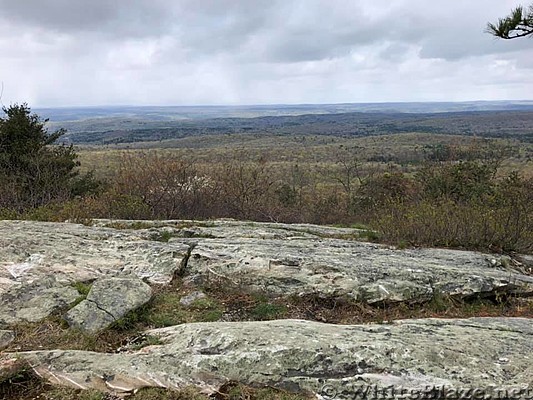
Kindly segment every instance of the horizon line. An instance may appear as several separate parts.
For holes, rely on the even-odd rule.
[[[533,103],[533,99],[501,99],[499,100],[482,100],[440,101],[385,101],[363,102],[349,102],[327,103],[276,103],[222,104],[174,104],[158,105],[154,104],[150,105],[120,104],[77,105],[41,106],[33,106],[32,109],[46,109],[89,108],[108,108],[133,107],[137,108],[150,107],[167,108],[176,107],[225,107],[229,108],[234,107],[276,107],[283,106],[287,107],[304,106],[331,106],[354,105],[375,105],[394,104],[398,105],[405,104],[454,104],[477,103],[525,103],[529,102]],[[19,104],[15,102],[14,104]]]

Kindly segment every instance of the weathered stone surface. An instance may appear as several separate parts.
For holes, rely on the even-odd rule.
[[[277,295],[311,293],[327,296],[347,296],[370,303],[382,301],[423,301],[429,299],[437,292],[464,297],[503,291],[529,294],[533,293],[533,278],[509,269],[499,257],[475,252],[438,249],[397,250],[383,245],[335,239],[315,239],[291,238],[284,240],[247,238],[235,239],[201,239],[191,253],[185,275],[190,282],[205,283],[211,281],[236,285]]]
[[[516,318],[473,318],[469,319],[433,319],[402,321],[390,324],[355,325],[351,326],[333,325],[297,320],[231,323],[196,323],[149,331],[149,334],[159,336],[164,344],[145,348],[135,353],[106,354],[78,351],[42,351],[19,353],[20,357],[28,361],[40,375],[54,383],[77,387],[123,392],[146,386],[158,386],[181,388],[193,384],[209,390],[215,390],[231,379],[255,386],[267,385],[295,392],[308,391],[319,394],[322,398],[355,399],[358,390],[396,388],[423,390],[427,387],[488,390],[492,388],[511,389],[526,387],[533,382],[533,324],[530,319]]]
[[[116,221],[98,220],[97,225],[145,226],[140,235],[151,236],[159,230],[165,230],[175,236],[170,242],[186,241],[194,245],[187,267],[182,272],[188,282],[200,284],[212,282],[223,285],[233,285],[255,291],[262,291],[275,295],[315,293],[324,296],[346,296],[369,303],[385,301],[396,302],[402,301],[419,302],[428,300],[438,293],[461,297],[482,296],[502,292],[533,294],[533,276],[528,276],[523,262],[517,263],[506,256],[497,256],[475,252],[434,249],[398,250],[387,246],[341,239],[358,237],[359,229],[326,227],[307,224],[285,224],[244,222],[229,220],[218,220],[203,222],[173,220],[169,221]],[[529,256],[522,256],[521,260],[527,260]]]
[[[229,219],[223,219],[204,221],[182,220],[158,220],[154,221],[138,220],[117,220],[95,219],[93,221],[95,226],[104,227],[114,227],[119,226],[127,228],[145,227],[138,233],[144,237],[153,237],[155,232],[163,230],[171,233],[178,238],[246,238],[269,239],[306,238],[350,236],[355,236],[364,230],[352,228],[341,228],[309,224],[294,224],[259,222],[240,221]]]
[[[44,301],[43,316],[70,300],[73,289],[66,289],[72,282],[133,275],[153,283],[168,283],[178,273],[188,282],[195,284],[214,283],[218,285],[232,285],[252,291],[263,291],[271,295],[314,294],[321,296],[346,296],[363,302],[400,301],[418,302],[428,300],[437,293],[466,297],[506,292],[533,295],[533,276],[528,275],[525,262],[516,263],[509,258],[473,252],[436,249],[415,249],[399,250],[386,246],[343,239],[356,237],[358,230],[298,224],[252,223],[222,220],[203,222],[181,221],[99,221],[92,227],[76,224],[21,221],[0,221],[0,294],[11,288],[19,288],[55,276],[57,291],[69,293],[65,298],[58,294],[58,304],[53,306]],[[10,304],[7,311],[0,314],[0,319],[5,322],[28,319],[23,316],[9,317],[21,313],[10,311]],[[153,240],[164,230],[175,236],[168,242]],[[42,297],[33,294],[26,298],[40,304]],[[115,229],[105,226],[142,227],[147,229]]]
[[[0,326],[4,326],[10,324],[24,321],[31,322],[35,322],[45,318],[53,312],[63,308],[74,302],[78,298],[79,294],[77,290],[72,287],[57,281],[54,276],[44,276],[33,282],[25,282],[16,286],[12,286],[6,291],[0,294]]]
[[[147,279],[149,283],[169,283],[188,255],[189,246],[181,243],[166,243],[144,239],[137,231],[83,226],[79,224],[34,222],[30,221],[0,221],[0,293],[12,286],[41,279],[44,276],[54,275],[58,281],[68,284],[77,281],[87,281],[99,278],[131,274]]]
[[[78,305],[67,312],[64,317],[70,327],[91,334],[96,333],[115,323],[115,318],[108,312],[99,308],[96,303],[84,300],[78,304]]]
[[[15,332],[10,330],[0,330],[0,350],[6,348],[15,338]]]
[[[92,286],[88,294],[87,298],[74,307],[65,315],[65,319],[70,326],[81,330],[88,333],[95,333],[106,328],[129,312],[145,304],[150,300],[152,293],[151,287],[138,278],[108,278],[95,281]]]

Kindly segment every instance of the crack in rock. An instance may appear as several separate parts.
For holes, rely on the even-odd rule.
[[[107,278],[98,280],[94,282],[88,294],[86,299],[70,310],[64,317],[69,325],[90,333],[95,333],[107,327],[121,318],[129,312],[141,306],[149,301],[152,295],[152,291],[151,287],[138,278],[127,277],[129,278]]]

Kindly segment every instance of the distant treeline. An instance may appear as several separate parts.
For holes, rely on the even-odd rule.
[[[69,141],[76,144],[109,144],[167,140],[199,135],[240,134],[317,135],[355,137],[401,133],[416,132],[500,138],[511,138],[526,142],[533,142],[533,111],[481,111],[477,112],[460,112],[421,114],[393,113],[367,113],[313,114],[294,116],[274,116],[251,118],[218,118],[199,120],[159,122],[149,121],[143,122],[147,128],[137,129],[122,129],[118,128],[113,130],[80,132],[67,135]]]

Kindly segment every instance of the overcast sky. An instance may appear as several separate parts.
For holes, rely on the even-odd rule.
[[[27,102],[33,107],[88,105],[172,105],[371,102],[400,101],[439,101],[533,99],[533,38],[498,40],[484,32],[487,21],[495,21],[520,3],[514,0],[195,0],[0,0],[0,79],[4,86],[2,103]]]

